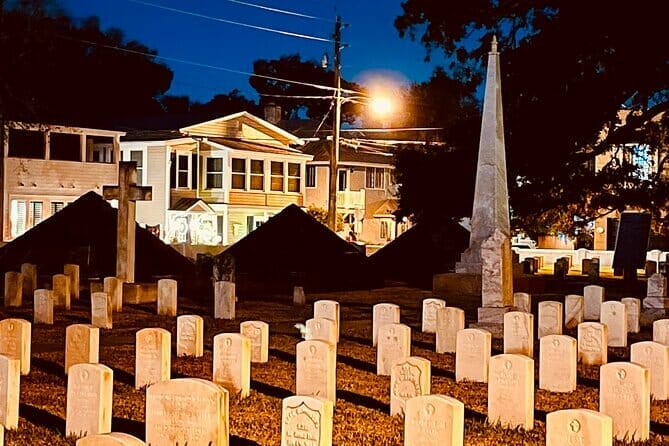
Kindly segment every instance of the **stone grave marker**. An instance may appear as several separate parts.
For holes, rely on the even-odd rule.
[[[22,305],[23,287],[23,275],[19,272],[9,271],[4,274],[4,303],[5,307],[19,307]]]
[[[377,351],[377,375],[389,376],[393,365],[399,360],[411,356],[411,328],[403,324],[387,324],[379,328]]]
[[[96,327],[108,329],[112,329],[112,302],[110,296],[104,292],[91,293],[91,325]]]
[[[660,319],[653,322],[653,341],[666,345],[669,345],[669,319]]]
[[[31,326],[30,322],[23,319],[15,318],[8,318],[0,321],[0,355],[4,355],[9,358],[19,360],[21,374],[26,375],[30,372],[31,354]]]
[[[429,360],[416,356],[403,359],[395,363],[391,370],[390,381],[390,415],[404,415],[406,401],[415,396],[430,395],[431,377],[431,364]]]
[[[610,416],[613,420],[613,433],[615,439],[629,441],[644,441],[649,438],[650,422],[650,378],[648,369],[637,364],[626,362],[613,362],[600,367],[599,410],[602,414]]]
[[[413,397],[406,402],[404,426],[404,445],[439,446],[449,445],[456,446],[462,446],[464,441],[464,404],[455,398],[443,395],[426,395]]]
[[[177,314],[177,281],[173,279],[158,279],[157,298],[157,315],[176,316]]]
[[[599,279],[600,267],[600,263],[599,258],[594,258],[590,259],[582,259],[582,273],[588,276],[589,280],[593,281]]]
[[[306,298],[303,287],[301,286],[294,286],[293,289],[293,304],[297,306],[304,306],[306,303]]]
[[[539,388],[545,390],[552,392],[571,392],[576,390],[577,378],[577,342],[574,338],[564,335],[548,335],[540,338]]]
[[[80,269],[79,265],[75,264],[64,264],[63,274],[69,277],[69,279],[71,298],[78,300],[80,296]]]
[[[333,416],[333,403],[326,399],[300,395],[284,398],[282,402],[281,441],[281,446],[294,446],[298,445],[319,446],[332,446]]]
[[[530,313],[531,311],[531,295],[527,293],[521,292],[515,292],[513,296],[514,298],[514,307],[519,311]]]
[[[503,341],[505,353],[516,353],[525,355],[529,357],[533,357],[534,332],[533,319],[533,315],[529,313],[515,311],[504,314],[504,337]]]
[[[455,374],[457,382],[466,381],[488,383],[489,362],[491,355],[491,347],[492,337],[491,333],[485,330],[474,328],[462,329],[457,333],[455,363]]]
[[[446,303],[444,300],[436,298],[428,298],[423,300],[422,305],[422,332],[429,333],[435,333],[437,325],[437,309],[446,307]]]
[[[563,306],[561,302],[553,301],[544,301],[539,303],[538,308],[538,335],[539,339],[548,335],[562,335],[563,317]]]
[[[567,276],[569,268],[568,259],[560,258],[554,261],[553,277],[559,279],[563,279]]]
[[[596,285],[589,285],[584,287],[584,320],[591,321],[598,321],[600,317],[601,304],[604,302],[605,294],[605,290],[603,287]]]
[[[546,417],[546,446],[575,446],[579,445],[586,446],[612,446],[613,426],[613,422],[611,417],[590,409],[566,409],[548,413]]]
[[[251,341],[251,363],[264,363],[268,362],[269,330],[269,326],[266,322],[260,321],[245,321],[240,324],[240,333]]]
[[[171,376],[171,333],[167,330],[160,328],[144,328],[136,332],[135,383],[135,388],[139,389],[155,383],[169,380]]]
[[[636,279],[637,275],[637,268],[644,268],[647,252],[651,223],[651,217],[650,213],[634,211],[624,211],[619,215],[619,220],[612,265],[614,271],[621,271],[626,280]],[[616,428],[614,418],[614,431]]]
[[[378,331],[381,326],[388,323],[400,323],[400,309],[399,305],[388,303],[380,303],[373,306],[372,336],[372,345],[376,348],[378,340]]]
[[[145,442],[129,434],[118,432],[111,432],[113,433],[88,435],[76,441],[76,446],[148,446]]]
[[[643,307],[650,309],[665,309],[669,301],[667,297],[668,292],[667,277],[660,273],[655,273],[647,279],[647,296],[643,300]]]
[[[501,354],[491,357],[490,362],[488,389],[488,419],[493,424],[500,424],[506,428],[514,429],[520,427],[526,430],[532,430],[534,426],[534,361],[526,356],[518,354]]]
[[[650,393],[652,398],[656,400],[665,400],[669,399],[669,346],[651,341],[643,341],[632,344],[630,350],[630,362],[641,365],[649,370],[650,376]]]
[[[238,333],[222,333],[215,336],[213,340],[213,377],[212,381],[222,386],[228,390],[229,394],[238,394],[240,398],[247,398],[250,392],[251,366],[251,340]]]
[[[113,382],[113,371],[107,366],[100,364],[88,364],[80,363],[72,366],[69,370],[67,388],[66,421],[66,436],[83,437],[89,434],[111,433]]]
[[[565,302],[564,309],[565,313],[564,320],[564,326],[569,329],[577,328],[578,325],[584,321],[584,297],[579,295],[572,295],[574,294],[565,296]]]
[[[33,323],[38,324],[44,324],[53,325],[53,303],[52,291],[47,289],[36,289],[34,292],[34,319]]]
[[[315,340],[308,340],[297,343],[296,348],[296,395],[310,396],[327,399],[334,405],[336,401],[336,360],[335,345],[323,341]]]
[[[607,355],[608,341],[607,326],[596,322],[585,322],[578,325],[578,362],[588,365],[601,365],[607,363]]]
[[[600,322],[607,326],[607,343],[609,347],[627,347],[627,316],[625,310],[625,305],[620,302],[612,301],[603,302],[601,307]]]
[[[640,318],[639,320],[640,313],[641,303],[640,299],[631,297],[621,298],[621,301],[625,307],[627,318],[627,327],[628,333],[639,333],[640,329]]]
[[[182,357],[182,356],[199,357],[203,357],[203,337],[204,333],[203,318],[196,315],[183,315],[177,317],[177,356]]]
[[[4,355],[0,355],[0,424],[7,430],[13,430],[18,428],[19,410],[20,380],[20,360],[11,358]]]
[[[37,288],[37,265],[29,263],[23,263],[21,266],[21,273],[23,277],[23,299],[29,299],[33,296],[34,292]]]
[[[109,294],[111,298],[113,311],[117,312],[121,312],[123,307],[123,282],[116,277],[112,276],[108,277],[105,277],[103,283],[103,291]]]
[[[71,296],[70,285],[70,280],[68,276],[64,274],[57,274],[52,277],[52,287],[54,302],[54,307],[63,307],[68,310],[70,309],[70,300]]]
[[[70,367],[77,364],[86,363],[99,363],[99,328],[84,324],[73,324],[66,327],[65,369],[67,375]]]
[[[435,341],[435,349],[437,353],[456,353],[457,335],[458,331],[465,328],[465,315],[464,310],[454,307],[445,307],[437,309],[437,323]]]
[[[644,272],[647,278],[648,277],[649,277],[656,273],[657,273],[658,269],[657,266],[658,262],[653,260],[647,260],[645,263],[644,268]]]
[[[321,318],[319,317],[330,319],[334,321],[336,328],[337,342],[339,342],[340,318],[340,306],[338,302],[331,300],[320,300],[315,302],[314,301],[313,312],[313,318]]]
[[[236,300],[235,283],[228,281],[218,281],[214,283],[215,299],[214,317],[217,319],[234,320],[236,315]]]
[[[180,378],[161,382],[149,386],[146,393],[145,425],[146,429],[146,443],[152,446],[192,445],[225,446],[229,445],[229,396],[227,390],[217,384],[206,380],[195,378]]]
[[[307,340],[319,340],[336,345],[337,338],[336,327],[333,320],[325,318],[313,318],[307,320],[305,325],[307,330],[305,338]]]

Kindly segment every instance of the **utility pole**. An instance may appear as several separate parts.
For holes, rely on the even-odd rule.
[[[336,19],[334,38],[334,82],[335,86],[334,99],[335,110],[334,117],[333,136],[330,154],[330,163],[328,211],[327,223],[329,228],[336,233],[337,211],[337,184],[339,155],[340,137],[341,113],[341,76],[340,71],[341,33],[342,23],[339,14]]]

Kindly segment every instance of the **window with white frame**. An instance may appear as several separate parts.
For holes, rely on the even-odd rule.
[[[206,157],[206,176],[205,189],[219,189],[223,187],[223,157]]]
[[[388,222],[384,220],[380,222],[380,239],[384,240],[388,240],[389,238],[389,229]]]
[[[143,185],[143,151],[139,150],[130,150],[130,161],[134,161],[136,163],[137,179],[137,185]]]
[[[371,189],[384,189],[384,168],[366,167],[366,188]]]
[[[257,190],[261,191],[264,190],[264,160],[251,160],[250,165],[250,190]]]
[[[232,186],[231,184],[232,189],[245,190],[246,188],[246,159],[232,158],[232,176],[231,174]]]
[[[300,192],[301,174],[301,167],[299,163],[288,163],[288,171],[287,188],[288,192]]]
[[[191,157],[187,154],[177,154],[177,188],[189,188],[189,166]]]
[[[64,202],[60,201],[51,201],[50,206],[50,215],[53,215],[63,209],[64,206]]]
[[[25,232],[26,228],[26,201],[22,200],[12,200],[10,204],[10,213],[11,231],[11,235],[13,238],[21,235]]]
[[[38,224],[43,220],[43,215],[42,208],[43,210],[43,205],[42,201],[30,201],[30,228],[34,227]]]
[[[316,187],[316,166],[306,166],[305,182],[305,186],[308,187]]]
[[[270,186],[271,191],[283,191],[284,173],[284,163],[280,162],[272,161],[271,164],[271,188]]]

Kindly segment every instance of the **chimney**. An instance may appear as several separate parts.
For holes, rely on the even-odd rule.
[[[281,106],[277,105],[273,103],[270,103],[264,106],[264,119],[269,122],[273,124],[277,123],[281,120],[282,116],[281,111]]]

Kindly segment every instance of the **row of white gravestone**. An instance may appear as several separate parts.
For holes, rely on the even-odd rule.
[[[37,288],[37,268],[35,264],[24,263],[21,267],[21,271],[7,271],[4,275],[4,305],[7,307],[18,307],[22,306],[23,298],[28,298],[32,297],[34,292]],[[64,264],[63,273],[52,276],[52,289],[54,293],[54,298],[57,306],[62,306],[69,309],[71,299],[79,300],[80,294],[80,272],[79,265],[73,264]]]

